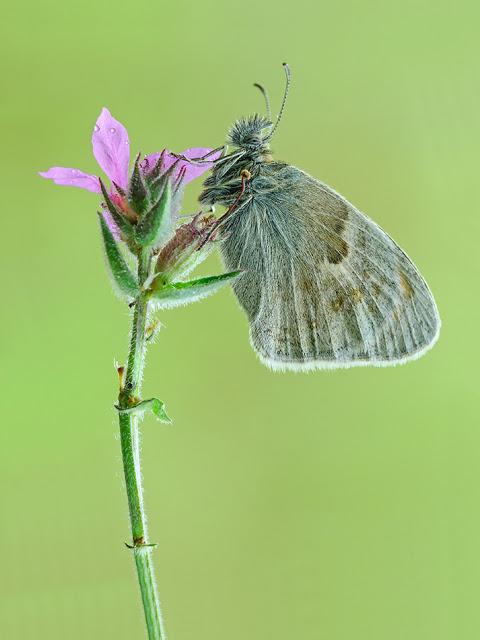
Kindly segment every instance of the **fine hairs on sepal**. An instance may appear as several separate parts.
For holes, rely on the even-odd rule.
[[[107,265],[109,270],[114,288],[121,297],[128,299],[135,299],[139,293],[139,287],[137,278],[134,275],[122,254],[121,249],[107,223],[103,213],[98,212],[98,214],[104,246]]]
[[[118,231],[117,235],[119,235],[124,241],[128,242],[133,239],[134,228],[132,223],[136,221],[137,217],[133,215],[133,212],[129,212],[128,216],[114,203],[103,182],[100,178],[99,180],[102,194],[104,198],[104,204],[113,221],[114,228],[116,227]],[[117,196],[117,201],[118,203],[119,196]]]
[[[172,190],[170,180],[166,179],[157,200],[151,204],[147,211],[142,216],[135,228],[135,240],[141,247],[154,247],[159,245],[168,238],[172,230],[172,217],[171,213],[172,195]]]
[[[139,165],[140,155],[142,154],[137,154],[134,164],[132,174],[130,178],[128,192],[128,201],[131,208],[142,215],[149,206],[150,198],[150,190],[147,184],[144,174]]]

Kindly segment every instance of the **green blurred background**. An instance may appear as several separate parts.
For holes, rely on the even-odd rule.
[[[233,119],[264,107],[253,81],[267,84],[276,110],[284,87],[282,61],[291,63],[294,81],[287,112],[273,144],[278,158],[291,161],[333,186],[390,232],[418,264],[433,289],[444,322],[440,342],[425,358],[404,367],[277,375],[262,367],[249,347],[246,321],[229,290],[194,306],[164,313],[164,328],[148,359],[144,393],[162,396],[176,422],[170,429],[148,419],[143,423],[144,472],[151,537],[160,544],[155,559],[170,640],[291,640],[470,640],[480,637],[480,434],[478,420],[479,293],[479,10],[477,2],[273,2],[98,2],[29,1],[4,7],[0,34],[1,98],[2,304],[0,343],[2,399],[0,637],[11,639],[143,638],[144,628],[132,563],[123,543],[129,536],[113,402],[117,384],[113,360],[125,358],[129,320],[126,308],[112,294],[104,267],[95,213],[96,195],[43,182],[35,173],[57,164],[97,172],[90,145],[92,125],[104,104],[128,127],[133,151],[221,144]],[[185,210],[193,212],[201,183],[189,187]],[[217,273],[221,264],[214,256],[202,272]]]

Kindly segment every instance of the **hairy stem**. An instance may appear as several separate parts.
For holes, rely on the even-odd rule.
[[[140,588],[149,640],[167,640],[164,631],[151,554],[153,547],[149,545],[143,499],[138,433],[138,417],[133,413],[123,413],[122,410],[127,409],[137,402],[140,395],[146,347],[146,329],[148,317],[148,299],[142,292],[135,302],[132,324],[130,346],[124,380],[120,389],[118,402],[120,435],[122,456],[132,535],[132,546]],[[148,276],[149,258],[146,254],[139,256],[138,273],[140,286]]]

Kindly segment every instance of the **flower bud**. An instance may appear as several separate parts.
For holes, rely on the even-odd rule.
[[[174,278],[182,277],[186,275],[206,258],[214,247],[214,240],[212,234],[216,220],[214,216],[207,214],[197,214],[192,221],[177,228],[175,234],[163,247],[158,256],[155,271],[159,275],[155,280],[152,286],[154,289],[157,282],[159,287]]]

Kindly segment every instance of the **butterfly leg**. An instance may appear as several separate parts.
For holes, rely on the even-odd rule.
[[[181,160],[196,164],[213,163],[225,157],[228,150],[228,145],[223,145],[212,150],[202,156],[197,157],[193,158],[189,158],[184,155],[172,153],[170,154],[178,160]],[[212,160],[208,160],[209,156],[211,156],[220,151],[220,156],[217,158]]]
[[[199,250],[203,247],[205,243],[212,239],[213,236],[220,226],[226,222],[230,218],[232,214],[236,212],[252,200],[252,196],[246,199],[239,208],[239,203],[245,192],[246,184],[251,178],[251,173],[245,169],[240,172],[241,180],[241,188],[234,202],[221,217],[217,219],[216,223],[212,227],[210,231],[206,236],[204,240],[200,245],[197,250]]]

